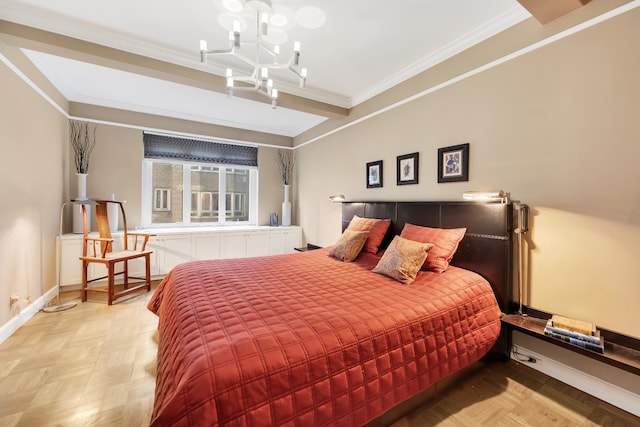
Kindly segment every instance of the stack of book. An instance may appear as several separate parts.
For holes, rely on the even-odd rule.
[[[583,321],[569,318],[557,315],[553,315],[551,319],[548,320],[544,330],[545,335],[562,340],[571,344],[602,354],[604,353],[604,341],[600,334],[593,323]]]

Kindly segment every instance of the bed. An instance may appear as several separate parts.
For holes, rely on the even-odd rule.
[[[343,262],[329,255],[331,248],[285,255],[229,260],[196,261],[176,266],[160,283],[147,307],[159,316],[158,368],[152,426],[362,425],[451,374],[480,359],[495,345],[500,333],[500,306],[509,299],[511,205],[443,202],[364,202],[343,204],[343,230],[357,216],[392,220],[381,247],[385,248],[406,223],[445,228],[464,225],[467,230],[449,267],[444,272],[420,271],[409,286],[384,275],[372,272],[385,252],[361,252],[353,262]]]

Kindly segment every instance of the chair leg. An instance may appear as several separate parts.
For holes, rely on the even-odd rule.
[[[147,287],[146,285],[146,290],[149,291],[151,290],[151,282],[150,277],[151,279],[150,268],[150,254],[146,254],[145,257],[145,265],[146,277],[146,281]]]
[[[115,292],[115,273],[114,264],[115,263],[111,262],[108,265],[108,305],[112,305],[113,301],[113,297]]]
[[[129,277],[128,272],[128,260],[125,260],[124,263],[124,268],[123,272],[124,278],[124,289],[128,289],[128,281]]]
[[[86,303],[87,299],[87,280],[88,280],[87,276],[88,262],[84,260],[82,262],[82,270],[81,301]]]

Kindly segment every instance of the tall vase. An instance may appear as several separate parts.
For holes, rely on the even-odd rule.
[[[82,206],[79,204],[73,204],[73,233],[83,233],[84,226],[83,221],[82,210]],[[76,174],[77,184],[77,195],[74,200],[87,200],[86,195],[86,190],[87,174],[78,173]],[[88,220],[90,223],[91,215],[90,205],[85,205],[87,213]]]
[[[291,226],[291,203],[289,199],[289,195],[290,187],[289,185],[284,185],[284,201],[282,204],[282,213],[281,226]]]

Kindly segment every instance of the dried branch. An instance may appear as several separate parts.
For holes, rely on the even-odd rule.
[[[74,151],[74,160],[77,173],[88,174],[89,163],[89,159],[96,143],[95,134],[97,125],[93,125],[92,136],[90,133],[89,124],[86,122],[81,122],[70,120],[70,141]]]
[[[292,181],[294,164],[295,164],[295,155],[293,150],[287,150],[279,149],[277,155],[278,153],[278,163],[283,184],[286,185],[290,185]]]

